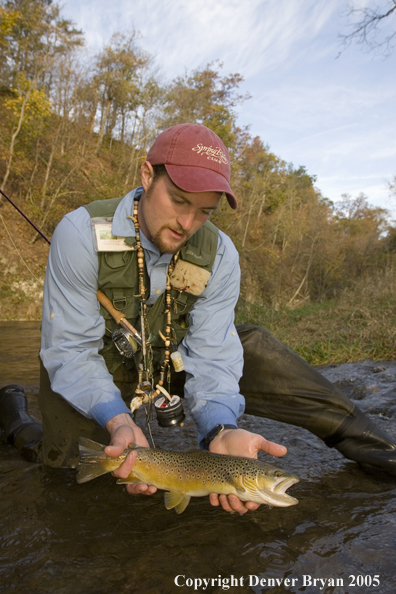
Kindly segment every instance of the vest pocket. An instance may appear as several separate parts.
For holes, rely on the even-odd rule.
[[[126,263],[131,257],[129,252],[104,252],[103,254],[104,260],[106,264],[109,268],[114,269],[124,267]]]
[[[186,335],[190,325],[189,317],[187,313],[186,315],[182,315],[177,318],[177,320],[173,319],[172,322],[172,327],[173,331],[176,336],[176,342],[178,345]]]
[[[117,288],[111,288],[107,289],[101,289],[106,295],[116,309],[124,314],[128,321],[134,326],[139,315],[140,305],[139,298],[136,297],[131,289]],[[113,319],[112,315],[101,305],[100,308],[101,315],[107,320]]]

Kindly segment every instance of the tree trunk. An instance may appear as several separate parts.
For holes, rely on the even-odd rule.
[[[22,126],[23,122],[25,109],[31,93],[31,86],[26,94],[22,103],[21,110],[17,127],[13,133],[11,139],[9,154],[5,175],[2,182],[0,189],[4,191],[7,180],[11,171],[12,162],[13,160],[15,143]]]
[[[44,182],[42,190],[42,197],[40,207],[42,209],[44,209],[46,196],[46,192],[49,178],[52,166],[53,159],[54,157],[58,139],[60,131],[62,127],[62,122],[57,130],[55,138],[52,146],[51,151],[47,165],[46,170]]]
[[[97,144],[96,147],[95,154],[97,154],[102,144],[103,140],[106,123],[111,106],[111,102],[109,100],[106,105],[105,111],[104,111],[100,127],[98,134]]]

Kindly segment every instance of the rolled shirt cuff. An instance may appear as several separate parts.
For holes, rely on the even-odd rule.
[[[131,414],[130,410],[126,405],[122,398],[116,398],[110,401],[104,402],[99,402],[95,404],[91,411],[92,416],[97,423],[104,428],[109,420],[119,414],[126,413]]]
[[[194,411],[192,414],[197,427],[198,435],[198,443],[200,448],[203,449],[204,445],[203,441],[207,434],[218,424],[237,426],[237,416],[231,409],[226,406],[208,401],[199,411]]]

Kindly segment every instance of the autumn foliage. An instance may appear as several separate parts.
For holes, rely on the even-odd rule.
[[[239,201],[238,211],[230,211],[225,200],[212,221],[231,236],[240,253],[242,269],[242,299],[246,302],[279,308],[285,306],[292,308],[338,296],[367,274],[389,273],[395,265],[395,228],[390,225],[385,209],[371,207],[366,196],[344,197],[344,201],[335,205],[322,196],[313,176],[302,166],[296,167],[273,154],[263,140],[237,125],[236,106],[249,99],[238,92],[242,77],[239,73],[223,75],[221,63],[215,62],[165,83],[153,72],[153,58],[140,48],[138,33],[114,35],[96,56],[88,58],[84,51],[84,35],[61,16],[59,5],[48,0],[1,0],[0,7],[0,185],[49,237],[62,216],[68,211],[93,200],[121,196],[139,184],[139,167],[156,135],[171,125],[188,121],[201,122],[215,131],[229,148],[232,161],[232,184]],[[44,243],[35,234],[1,199],[2,236],[5,247],[1,255],[3,266],[3,299],[11,298],[19,275],[29,267],[39,280],[43,278],[45,246],[41,246],[42,262],[37,262],[37,245]],[[7,233],[11,234],[26,261],[24,266],[10,244]],[[39,316],[39,305],[31,315]]]

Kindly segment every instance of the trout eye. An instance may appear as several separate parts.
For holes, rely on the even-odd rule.
[[[281,477],[283,475],[282,471],[275,471],[274,474],[275,477]]]

